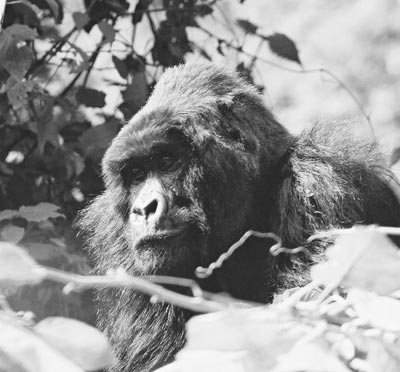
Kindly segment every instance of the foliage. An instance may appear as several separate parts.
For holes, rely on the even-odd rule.
[[[327,261],[315,265],[312,272],[313,281],[305,287],[288,291],[278,296],[270,307],[260,306],[221,296],[213,296],[209,300],[199,288],[192,287],[194,298],[173,292],[141,278],[131,277],[125,272],[111,272],[104,276],[79,276],[40,266],[22,249],[10,243],[0,243],[0,282],[2,286],[21,286],[49,279],[65,284],[64,293],[98,286],[131,287],[152,295],[152,301],[167,301],[191,309],[196,308],[210,314],[193,317],[187,324],[188,341],[184,349],[179,353],[175,362],[162,368],[159,372],[210,371],[232,371],[248,372],[264,370],[274,372],[318,371],[337,372],[399,371],[400,363],[399,355],[400,337],[400,283],[399,278],[400,257],[396,246],[376,228],[360,228],[343,230],[336,242],[327,252]],[[15,313],[2,298],[3,310],[0,314],[0,327],[2,334],[0,341],[0,365],[5,365],[7,371],[47,371],[48,365],[40,361],[51,357],[61,370],[77,370],[75,364],[88,372],[109,366],[114,360],[107,341],[97,330],[77,321],[63,318],[47,318],[36,324],[29,313]],[[181,279],[160,277],[160,282],[165,284],[192,285]],[[9,341],[17,336],[23,345],[20,349],[11,346]],[[31,350],[21,362],[21,350]]]
[[[77,211],[103,188],[100,175],[100,161],[106,148],[125,122],[135,114],[145,102],[159,76],[166,67],[183,62],[193,51],[210,60],[213,48],[218,54],[236,47],[206,30],[201,24],[204,19],[212,17],[218,4],[216,0],[174,0],[129,2],[124,0],[87,0],[70,8],[60,0],[34,1],[7,1],[0,40],[0,210],[0,240],[22,244],[33,257],[41,263],[80,273],[88,273],[89,267],[71,225]],[[50,307],[50,313],[74,314],[91,322],[92,311],[80,312],[78,308],[88,300],[77,296],[68,300],[59,296],[53,285],[45,283],[38,288],[14,292],[13,303],[22,309],[27,309],[30,301],[41,305],[33,309],[39,318],[46,316],[42,309]],[[273,52],[282,57],[300,63],[295,44],[283,34],[257,35],[258,27],[239,18],[237,28],[260,39],[264,43],[269,43]],[[219,41],[207,50],[191,35],[194,29]],[[237,68],[249,81],[253,79],[254,64],[238,61]],[[149,39],[144,47],[141,41],[144,37]],[[31,301],[39,296],[40,301]]]
[[[103,153],[120,129],[144,104],[159,76],[165,68],[183,62],[194,55],[209,59],[237,54],[236,69],[262,91],[264,87],[255,79],[256,61],[263,61],[273,66],[280,66],[261,55],[261,48],[250,54],[246,48],[248,43],[255,40],[283,61],[285,69],[301,73],[328,73],[325,69],[304,70],[296,44],[288,36],[279,32],[265,33],[255,24],[245,19],[237,19],[229,37],[223,37],[206,27],[206,21],[214,17],[219,5],[218,0],[84,0],[75,8],[60,0],[7,0],[0,41],[0,241],[0,280],[3,291],[13,308],[25,311],[21,315],[13,312],[2,302],[0,316],[0,369],[15,371],[43,371],[51,366],[42,361],[52,360],[51,370],[92,370],[106,367],[112,360],[107,344],[92,328],[68,319],[48,318],[49,315],[66,315],[93,323],[94,313],[88,292],[62,295],[59,284],[43,280],[43,272],[37,264],[59,268],[72,273],[89,274],[90,267],[71,226],[77,210],[102,190],[99,164]],[[386,272],[375,266],[374,276],[382,279],[359,292],[351,290],[346,300],[329,297],[315,308],[310,308],[300,300],[285,307],[272,307],[265,317],[277,316],[283,327],[293,321],[295,338],[277,340],[283,328],[261,328],[272,337],[261,342],[277,354],[289,352],[292,358],[305,353],[347,365],[355,359],[370,363],[377,372],[386,363],[398,367],[398,329],[386,329],[397,324],[396,320],[374,315],[365,304],[368,300],[379,315],[386,311],[391,316],[398,307],[398,301],[388,297],[389,290],[395,289]],[[332,272],[337,275],[318,278],[329,287],[332,282],[340,282],[351,288],[366,278],[364,270],[371,269],[370,249],[360,248],[352,263],[351,270],[346,272],[328,267],[324,273]],[[207,323],[200,336],[207,332],[204,345],[197,339],[199,350],[215,336],[216,349],[226,343],[229,333],[224,323],[232,314],[225,313]],[[327,338],[326,328],[314,335],[321,325],[336,327],[333,339]],[[393,251],[381,268],[396,268]],[[315,336],[305,345],[298,345],[299,337],[311,333]],[[179,362],[190,356],[193,345],[191,338],[189,345]],[[200,318],[189,324],[189,338],[195,328]],[[207,353],[207,361],[220,363],[220,354],[212,358]],[[243,42],[232,41],[236,33],[242,33]],[[39,321],[36,325],[27,312],[32,310]],[[22,349],[13,348],[15,338],[20,340]],[[202,42],[199,33],[213,42]],[[347,90],[333,74],[327,74]],[[353,369],[363,371],[363,366],[351,365]],[[380,353],[384,355],[384,361],[376,361]],[[260,325],[249,323],[250,331]],[[27,350],[33,359],[24,359]],[[244,331],[248,332],[246,313]],[[234,321],[242,320],[242,315],[238,314]],[[376,245],[390,246],[375,240]],[[358,325],[360,319],[370,323]],[[303,370],[314,370],[308,364]],[[76,332],[83,336],[76,341]],[[361,345],[366,339],[368,346]]]

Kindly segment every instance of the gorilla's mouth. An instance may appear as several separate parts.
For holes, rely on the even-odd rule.
[[[180,228],[178,229],[172,229],[159,231],[155,233],[151,234],[149,234],[139,239],[138,243],[137,241],[137,246],[146,245],[154,243],[166,242],[167,241],[176,238],[185,234],[185,229]]]

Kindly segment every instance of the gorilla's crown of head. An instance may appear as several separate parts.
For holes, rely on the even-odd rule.
[[[256,89],[242,78],[236,71],[227,67],[204,62],[202,63],[190,63],[167,69],[156,85],[146,104],[130,121],[121,131],[106,155],[104,165],[109,157],[116,158],[124,155],[118,153],[120,146],[126,149],[126,144],[130,139],[134,147],[135,139],[139,140],[144,130],[149,134],[153,131],[169,130],[174,127],[179,128],[191,141],[199,152],[206,148],[208,154],[212,154],[210,148],[214,146],[218,147],[218,152],[229,151],[242,154],[244,167],[250,172],[257,173],[260,168],[260,161],[268,162],[264,166],[269,166],[279,159],[289,146],[292,137],[288,133],[275,119],[264,103],[262,97]]]

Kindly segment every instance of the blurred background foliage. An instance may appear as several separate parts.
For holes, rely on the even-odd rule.
[[[399,123],[400,75],[400,3],[394,0],[346,1],[288,0],[272,1],[238,0],[7,0],[0,39],[0,239],[23,245],[39,262],[73,272],[86,273],[90,271],[90,265],[82,250],[82,245],[71,226],[78,210],[102,190],[100,163],[103,153],[119,130],[143,105],[157,80],[166,67],[195,59],[206,59],[233,66],[262,91],[267,102],[280,121],[292,131],[297,132],[319,120],[348,120],[358,135],[371,136],[367,118],[371,120],[376,137],[391,154],[400,144]],[[87,293],[63,297],[53,283],[8,293],[15,309],[31,309],[39,318],[52,314],[73,316],[91,322],[94,315]],[[338,77],[339,81],[320,70],[321,65]]]

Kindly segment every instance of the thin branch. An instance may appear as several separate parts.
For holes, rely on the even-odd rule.
[[[303,69],[305,68],[298,69],[290,68],[258,56],[243,49],[243,47],[239,47],[224,39],[222,39],[214,35],[213,33],[201,26],[197,27],[209,36],[215,39],[220,43],[224,43],[226,46],[239,52],[246,56],[269,65],[276,68],[286,71],[299,74],[314,74],[316,73],[328,75],[330,77],[343,89],[344,89],[356,105],[358,108],[361,114],[365,119],[371,131],[373,137],[375,137],[375,133],[370,116],[363,107],[360,101],[356,95],[352,91],[342,80],[329,70],[323,67],[319,68]]]
[[[228,308],[228,306],[214,301],[210,301],[202,297],[191,297],[180,294],[164,288],[143,278],[133,277],[126,274],[117,276],[85,276],[73,274],[50,268],[43,267],[45,278],[54,281],[65,284],[64,292],[68,293],[72,291],[96,287],[101,288],[130,288],[149,295],[153,300],[165,302],[193,311],[206,313],[211,312],[220,311]]]

